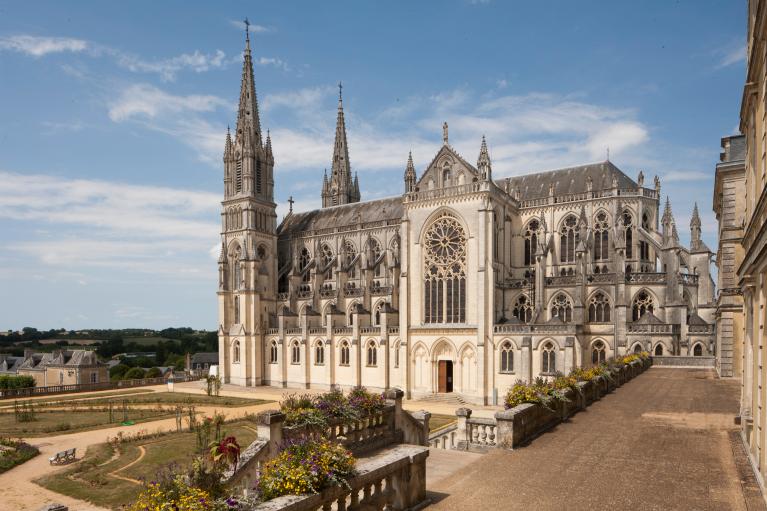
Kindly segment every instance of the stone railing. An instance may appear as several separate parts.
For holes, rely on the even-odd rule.
[[[289,328],[285,328],[285,333],[288,335],[292,335],[301,334],[302,332],[302,328],[300,327],[293,327]]]
[[[362,287],[355,287],[351,288],[345,288],[344,291],[344,296],[347,297],[358,297],[363,295],[364,293],[364,288]]]
[[[630,273],[626,274],[626,282],[630,283],[649,284],[661,284],[665,282],[666,278],[666,274],[659,272],[637,272],[635,273]]]
[[[289,292],[282,292],[277,294],[277,300],[280,301],[287,301],[289,298]]]
[[[324,327],[318,326],[308,327],[308,333],[311,334],[322,334],[326,333],[326,328]]]
[[[39,396],[59,394],[106,390],[155,385],[163,385],[169,381],[169,378],[163,376],[154,378],[129,379],[112,382],[54,385],[47,386],[6,389],[0,390],[0,399],[9,398]],[[182,373],[174,373],[172,380],[175,382],[184,382],[197,380],[201,377],[192,373]]]
[[[398,334],[399,332],[399,326],[389,326],[388,329],[388,333],[391,334]]]
[[[310,290],[300,290],[296,292],[296,295],[298,299],[309,299],[314,297],[314,293],[313,290],[309,289]]]
[[[590,283],[612,283],[615,279],[615,273],[602,273],[596,274],[596,273],[588,276],[586,280]]]
[[[543,206],[549,204],[549,198],[554,203],[558,204],[581,201],[606,197],[619,196],[636,196],[649,198],[653,199],[657,199],[657,193],[654,189],[640,188],[626,188],[624,189],[611,189],[597,190],[568,194],[557,196],[545,197],[534,199],[524,200],[520,202],[520,207],[524,208],[537,207]]]
[[[346,326],[342,327],[335,327],[333,328],[333,332],[334,334],[345,335],[351,335],[353,332],[353,327],[349,326]]]
[[[336,289],[330,288],[321,288],[320,291],[320,297],[323,298],[333,298],[337,297],[338,292]]]
[[[558,402],[552,410],[539,404],[526,403],[496,413],[493,419],[483,418],[471,418],[472,410],[467,408],[459,408],[456,412],[458,422],[454,432],[440,432],[430,438],[430,445],[437,447],[443,445],[453,445],[455,449],[476,452],[484,452],[492,448],[514,448],[527,443],[537,436],[581,410],[611,391],[641,373],[652,365],[652,359],[644,361],[635,361],[619,369],[615,368],[609,378],[601,376],[588,382],[578,382],[576,391],[570,390],[567,394],[567,401]]]
[[[677,334],[681,331],[679,325],[673,324],[645,324],[627,323],[627,332],[630,334],[655,334],[670,335]]]
[[[688,325],[688,333],[695,334],[715,334],[715,324],[707,324],[705,325]]]
[[[380,333],[382,327],[373,325],[374,326],[363,326],[359,328],[360,333],[363,334],[371,334]]]
[[[546,277],[546,286],[558,286],[575,285],[577,281],[577,275],[568,275],[566,276],[556,276]]]
[[[429,445],[431,448],[448,449],[455,449],[457,446],[457,424],[452,424],[429,434]]]
[[[659,367],[668,367],[677,368],[681,367],[700,368],[714,368],[715,366],[716,356],[675,356],[667,355],[665,356],[652,356],[653,365]]]
[[[390,286],[374,286],[376,287],[371,287],[370,290],[371,295],[375,296],[386,295],[390,295],[392,292],[392,287]]]
[[[358,510],[372,511],[420,509],[429,503],[426,498],[426,459],[430,453],[427,447],[409,445],[401,445],[358,462],[355,476],[348,480],[349,488],[334,486],[314,495],[282,496],[254,507],[251,511],[279,511]]]
[[[324,429],[309,429],[302,427],[288,427],[284,426],[285,414],[277,410],[270,410],[257,415],[257,440],[245,449],[236,468],[224,475],[224,481],[228,486],[237,490],[251,489],[257,478],[261,464],[277,455],[285,441],[303,438],[317,438],[322,437],[339,443],[354,453],[355,456],[396,444],[408,443],[411,447],[428,445],[428,435],[430,415],[428,412],[408,412],[402,408],[403,391],[397,389],[390,389],[385,392],[386,403],[382,411],[373,415],[364,417],[352,423],[332,422]]]
[[[487,181],[479,181],[466,184],[442,188],[437,188],[429,190],[410,192],[405,194],[404,202],[414,202],[420,200],[426,200],[447,197],[460,196],[469,193],[473,193],[483,191],[489,191],[491,184]]]
[[[267,335],[271,335],[278,334],[279,330],[278,328],[269,328],[265,330],[265,334]]]

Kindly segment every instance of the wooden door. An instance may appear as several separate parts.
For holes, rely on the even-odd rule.
[[[453,392],[453,365],[452,361],[446,361],[446,387],[445,392]]]
[[[447,367],[448,361],[440,360],[438,363],[438,392],[441,393],[447,392]]]

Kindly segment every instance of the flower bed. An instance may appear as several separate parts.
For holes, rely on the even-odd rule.
[[[317,493],[331,486],[349,486],[346,480],[354,474],[355,460],[351,453],[339,444],[325,440],[302,439],[287,444],[277,457],[271,460],[264,465],[256,486],[259,496],[263,501],[284,495],[297,495]]]
[[[575,368],[567,376],[559,374],[551,380],[546,380],[540,377],[529,383],[522,381],[517,381],[507,392],[504,402],[505,408],[509,409],[525,403],[539,404],[550,410],[554,409],[557,404],[569,401],[569,391],[579,391],[578,383],[594,381],[598,379],[609,380],[613,378],[614,370],[619,370],[635,361],[644,361],[649,359],[649,353],[643,352],[636,354],[632,354],[611,359],[605,363],[588,369],[580,368]]]
[[[26,443],[21,440],[16,440],[0,438],[0,473],[7,471],[37,456],[40,452],[38,448]]]
[[[291,395],[280,403],[280,409],[286,415],[285,428],[305,428],[311,431],[320,431],[325,429],[332,423],[351,424],[367,416],[373,415],[383,410],[385,402],[381,395],[368,392],[363,386],[354,389],[346,396],[339,390],[334,390],[317,396],[305,395]]]

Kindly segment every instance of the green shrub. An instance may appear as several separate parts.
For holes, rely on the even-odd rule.
[[[122,379],[125,375],[130,369],[130,367],[124,363],[120,363],[110,368],[109,371],[110,379],[118,379],[116,380]]]
[[[127,371],[124,376],[124,379],[143,379],[145,376],[145,370],[139,367],[134,367]]]
[[[15,441],[8,439],[2,439],[2,445],[10,448],[6,450],[0,451],[0,474],[16,466],[25,462],[39,454],[39,450],[35,447],[28,444],[22,441]]]
[[[0,375],[0,390],[24,388],[35,387],[35,381],[32,376],[24,375]]]
[[[153,367],[149,369],[148,369],[144,377],[147,378],[154,378],[161,377],[162,375],[162,371],[157,367]]]

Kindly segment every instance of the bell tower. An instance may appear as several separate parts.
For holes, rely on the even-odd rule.
[[[255,86],[249,34],[249,21],[245,19],[246,36],[237,121],[234,135],[227,129],[223,159],[224,167],[224,197],[221,214],[221,251],[218,263],[219,269],[218,309],[219,325],[219,358],[220,374],[225,382],[251,386],[260,385],[263,365],[262,332],[269,327],[275,312],[277,262],[276,207],[273,197],[274,180],[273,175],[274,160],[270,135],[264,140],[262,135]]]

